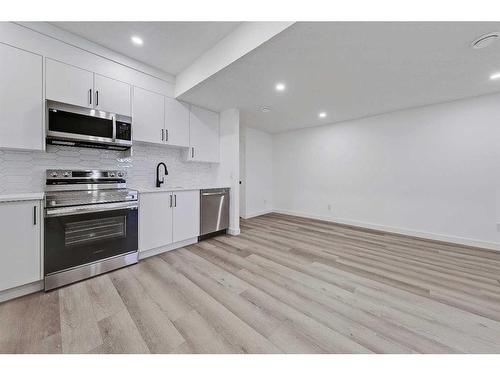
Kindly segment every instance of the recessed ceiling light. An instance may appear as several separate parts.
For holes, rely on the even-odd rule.
[[[491,81],[492,80],[495,80],[500,79],[500,72],[496,73],[495,73],[490,76]]]
[[[284,91],[286,87],[284,83],[277,83],[275,87],[276,91]]]
[[[133,43],[134,44],[139,46],[143,45],[143,41],[142,38],[141,38],[137,36],[133,36],[132,35],[131,40]]]
[[[485,34],[481,36],[476,39],[471,43],[471,47],[475,49],[481,49],[487,47],[493,43],[494,42],[500,39],[500,33],[498,32],[490,32],[492,33]]]
[[[318,115],[319,118],[325,118],[327,117],[327,113],[325,112],[320,112]]]
[[[272,110],[268,107],[264,107],[261,109],[263,113],[267,113],[271,111]]]

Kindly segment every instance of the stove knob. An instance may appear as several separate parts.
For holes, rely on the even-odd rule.
[[[109,175],[109,177],[115,177],[115,173],[114,172],[110,172]]]
[[[124,176],[124,173],[122,172],[118,172],[117,176],[118,174],[118,178],[119,176],[120,178]]]
[[[54,171],[55,172],[51,172],[50,176],[54,178],[58,177],[58,173]]]
[[[63,175],[63,177],[67,177],[66,178],[70,176],[70,173],[68,172],[64,172]]]

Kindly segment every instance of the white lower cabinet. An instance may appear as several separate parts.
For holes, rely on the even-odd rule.
[[[0,237],[1,241],[0,252],[1,256],[0,267],[0,291],[20,286],[41,280],[42,278],[41,261],[41,228],[40,201],[18,201],[14,202],[0,202]]]
[[[172,215],[173,209],[170,204],[171,192],[160,193],[152,193],[140,194],[139,205],[139,250],[143,251],[163,246],[172,243],[173,234],[172,231]]]
[[[173,242],[178,242],[199,236],[200,230],[200,194],[198,190],[193,191],[179,191],[173,192],[173,200],[174,204],[173,213]]]
[[[161,192],[147,193],[141,193],[139,201],[139,251],[144,251],[170,245],[174,243],[197,237],[200,231],[200,219],[199,190],[191,190],[189,191]]]

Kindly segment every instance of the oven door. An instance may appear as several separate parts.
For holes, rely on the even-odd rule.
[[[58,208],[50,208],[45,210],[45,230],[44,273],[47,275],[71,268],[94,262],[119,255],[137,251],[138,247],[138,207],[137,202],[121,202],[115,203]]]

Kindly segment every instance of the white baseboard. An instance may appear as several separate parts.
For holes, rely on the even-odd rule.
[[[500,243],[489,242],[480,240],[427,232],[419,231],[403,228],[389,226],[369,223],[333,217],[310,214],[302,212],[276,209],[272,212],[295,216],[314,219],[341,224],[349,225],[388,232],[426,239],[439,241],[480,248],[497,251],[500,251]]]
[[[181,241],[164,246],[152,249],[139,251],[139,260],[140,260],[153,256],[166,252],[170,251],[186,246],[193,244],[198,242],[198,238],[194,236],[194,238],[189,239],[182,241]]]
[[[0,292],[0,302],[2,302],[40,291],[44,289],[44,281],[40,280],[32,283],[13,288],[6,290]]]
[[[268,210],[266,210],[258,212],[247,214],[249,215],[242,216],[243,219],[248,219],[259,216],[274,212],[275,212],[274,210],[270,209]]]

